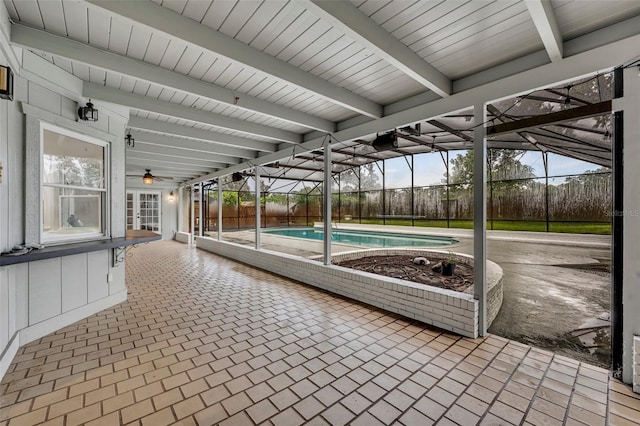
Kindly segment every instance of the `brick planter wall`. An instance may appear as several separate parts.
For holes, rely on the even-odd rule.
[[[291,255],[265,250],[259,250],[249,247],[199,236],[195,241],[198,248],[284,276],[318,288],[375,306],[468,337],[478,337],[478,301],[471,295],[410,282],[349,269],[333,265],[324,265],[320,262]],[[468,256],[460,255],[460,261],[468,262]],[[443,252],[443,257],[447,256],[448,252]],[[500,283],[502,274],[500,269]]]

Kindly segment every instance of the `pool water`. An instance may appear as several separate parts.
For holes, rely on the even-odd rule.
[[[337,229],[333,229],[332,234],[332,242],[376,248],[383,247],[430,247],[454,244],[459,241],[449,237],[424,235],[410,235],[372,231]],[[263,230],[262,233],[298,238],[316,240],[323,240],[324,236],[323,228],[286,228],[284,229],[275,229]]]

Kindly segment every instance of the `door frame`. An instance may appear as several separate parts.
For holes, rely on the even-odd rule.
[[[126,191],[127,200],[125,201],[128,202],[128,198],[129,194],[133,194],[133,230],[140,230],[140,194],[150,194],[158,196],[158,231],[150,231],[158,234],[162,234],[162,191],[156,190],[130,189]],[[126,209],[126,215],[125,222],[128,228],[128,205]]]

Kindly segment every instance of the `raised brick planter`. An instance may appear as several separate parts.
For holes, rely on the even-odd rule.
[[[472,295],[423,285],[332,265],[325,265],[317,261],[286,254],[264,250],[256,250],[250,247],[205,237],[198,237],[195,244],[199,248],[220,255],[344,296],[469,337],[478,337],[478,302]],[[488,300],[502,301],[502,270],[492,261],[486,276],[496,283],[491,286]],[[455,254],[456,260],[467,263],[472,260],[469,256]],[[492,320],[498,312],[490,307],[488,316]],[[491,289],[497,288],[499,283],[499,297],[491,294]],[[353,251],[338,256],[356,256]],[[440,252],[446,258],[449,252]],[[437,251],[429,251],[429,255],[433,255]]]

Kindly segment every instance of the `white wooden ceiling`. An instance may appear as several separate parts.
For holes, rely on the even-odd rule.
[[[562,47],[578,38],[640,15],[640,1],[530,0],[365,0],[340,1],[294,0],[157,0],[151,1],[65,0],[3,0],[13,21],[11,42],[32,51],[86,82],[84,97],[129,106],[131,113],[130,129],[136,140],[135,147],[127,149],[127,172],[141,175],[147,167],[155,174],[174,176],[177,183],[265,155],[329,132],[381,117],[410,105],[455,94],[456,84],[539,51],[547,52],[547,61],[564,61]]]

